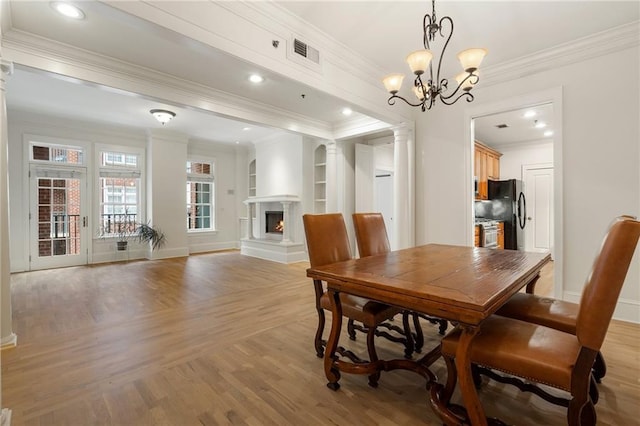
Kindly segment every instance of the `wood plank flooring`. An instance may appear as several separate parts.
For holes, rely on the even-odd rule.
[[[369,387],[365,376],[343,375],[339,392],[326,389],[322,361],[315,356],[313,337],[317,322],[312,284],[305,275],[306,263],[284,265],[243,256],[233,251],[166,260],[133,262],[22,273],[12,276],[14,330],[18,336],[18,348],[2,351],[2,405],[12,409],[12,425],[392,425],[441,424],[428,406],[424,381],[417,375],[402,371],[383,373],[377,390]],[[600,425],[640,425],[640,326],[615,321],[611,326],[603,350],[610,370],[599,387],[601,399],[596,408]],[[488,414],[518,425],[565,425],[564,409],[504,385],[486,382],[480,394]],[[402,357],[402,347],[380,338],[377,343],[381,357]],[[438,336],[434,327],[425,322],[426,349],[438,344]],[[340,340],[359,354],[366,354],[364,339],[361,335],[356,342]],[[444,380],[445,368],[439,360],[434,370]]]

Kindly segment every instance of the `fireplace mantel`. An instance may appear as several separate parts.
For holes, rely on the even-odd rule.
[[[298,196],[286,194],[250,197],[243,202],[247,205],[247,229],[246,238],[241,239],[241,253],[247,255],[284,263],[288,263],[305,260],[306,255],[301,237],[301,201]],[[264,216],[266,211],[282,211],[283,215],[284,229],[280,237],[265,233],[264,226]],[[257,228],[254,236],[254,225]]]
[[[261,203],[270,202],[299,202],[301,201],[299,197],[294,195],[273,195],[269,196],[261,196],[251,197],[245,200],[244,203],[247,204]]]

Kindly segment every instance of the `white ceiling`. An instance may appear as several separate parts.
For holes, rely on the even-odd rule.
[[[13,1],[10,5],[12,30],[36,35],[137,65],[153,69],[215,89],[234,94],[249,102],[266,104],[296,116],[305,117],[336,126],[346,119],[340,112],[346,104],[341,100],[248,63],[176,33],[127,14],[104,3],[93,1],[77,2],[88,17],[82,21],[72,21],[56,14],[46,1]],[[483,46],[490,50],[482,66],[496,65],[594,33],[639,19],[639,2],[521,2],[460,2],[442,0],[435,5],[438,16],[450,15],[456,24],[445,67],[457,74],[454,53],[467,47]],[[93,84],[84,84],[18,68],[7,84],[7,108],[29,109],[141,128],[159,127],[147,111],[152,108],[165,108],[175,111],[178,116],[164,127],[195,137],[230,143],[250,141],[274,131],[252,122],[250,133],[242,130],[246,125],[193,107],[166,104],[162,101],[100,88]],[[277,1],[280,5],[378,65],[385,72],[408,71],[403,59],[410,51],[420,48],[422,16],[431,9],[428,1]],[[257,86],[249,84],[246,78],[255,71],[266,76],[265,83]]]
[[[545,104],[479,117],[474,120],[475,139],[480,141],[487,145],[498,149],[508,145],[542,142],[553,140],[553,135],[545,136],[545,131],[554,131],[553,112],[553,104]],[[525,116],[528,112],[532,116]],[[536,127],[537,124],[544,127]]]

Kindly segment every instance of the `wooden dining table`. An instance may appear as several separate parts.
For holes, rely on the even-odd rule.
[[[438,398],[441,385],[429,368],[440,356],[439,345],[417,360],[398,359],[369,362],[356,362],[337,355],[342,323],[342,309],[339,296],[341,292],[364,297],[401,308],[449,320],[463,331],[457,350],[455,361],[458,373],[458,382],[467,416],[472,425],[487,425],[487,420],[476,391],[471,370],[470,349],[474,337],[478,332],[483,321],[498,310],[508,299],[537,277],[541,269],[550,259],[550,254],[507,250],[501,250],[449,245],[430,244],[373,256],[345,261],[308,269],[306,276],[327,282],[327,290],[332,303],[332,325],[324,356],[324,369],[329,389],[338,390],[340,373],[368,374],[399,369],[414,371],[427,379],[432,408],[448,424],[460,424],[460,417],[453,414],[449,407],[443,405]]]

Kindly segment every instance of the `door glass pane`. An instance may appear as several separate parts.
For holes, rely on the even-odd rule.
[[[37,208],[38,232],[38,255],[41,257],[75,255],[80,254],[80,179],[60,179],[38,178],[37,183],[38,204]]]

